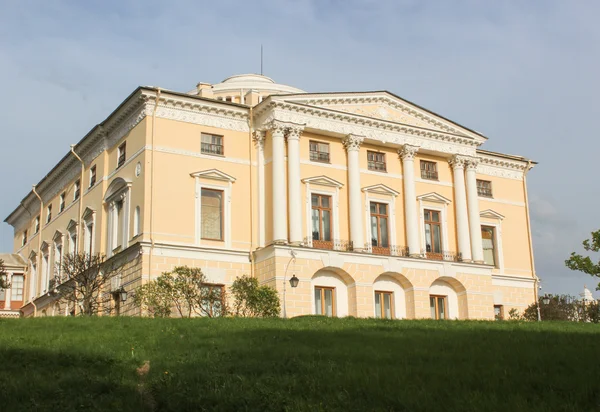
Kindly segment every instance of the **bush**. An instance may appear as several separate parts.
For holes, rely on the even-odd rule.
[[[234,313],[236,316],[249,317],[276,317],[280,315],[280,301],[276,290],[268,286],[259,286],[258,279],[245,275],[236,279],[231,286],[231,293],[234,299]]]
[[[543,301],[544,297],[539,297],[538,303],[534,303],[525,309],[523,316],[523,320],[534,321],[538,321],[538,304],[540,311],[541,319],[544,320],[571,321],[576,321],[580,318],[579,311],[579,306],[575,297],[567,295],[549,295],[550,300],[548,304],[544,304]]]

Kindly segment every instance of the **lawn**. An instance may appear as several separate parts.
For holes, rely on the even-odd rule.
[[[392,321],[310,317],[293,319],[155,319],[106,317],[93,319],[75,318],[49,318],[0,320],[0,411],[69,411],[74,410],[101,411],[297,411],[340,410],[349,411],[600,411],[600,325],[567,323]]]

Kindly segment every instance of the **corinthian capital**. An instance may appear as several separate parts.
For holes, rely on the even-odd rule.
[[[403,160],[413,160],[419,148],[418,146],[414,146],[406,144],[401,147],[403,148],[398,150],[399,157]]]
[[[347,151],[355,151],[359,150],[359,149],[362,144],[364,140],[364,137],[355,135],[349,134],[342,139],[342,142]]]
[[[455,169],[459,168],[463,170],[467,163],[469,158],[467,156],[459,155],[455,155],[448,161],[454,170]]]
[[[476,171],[477,167],[479,163],[479,159],[474,157],[469,157],[466,164],[466,169]]]
[[[289,140],[297,140],[299,139],[304,128],[303,126],[295,125],[291,125],[286,128],[287,138]]]
[[[287,126],[286,124],[282,122],[277,120],[273,120],[266,125],[266,128],[271,131],[273,136],[274,135],[282,136],[286,133]]]
[[[264,144],[266,137],[266,131],[264,130],[255,130],[253,134],[252,140],[257,148],[264,148]]]

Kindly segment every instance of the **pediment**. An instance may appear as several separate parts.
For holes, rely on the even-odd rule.
[[[497,212],[491,209],[488,209],[480,212],[480,217],[485,218],[492,219],[503,220],[504,218],[504,216]]]
[[[41,244],[40,249],[44,251],[47,250],[48,250],[49,246],[47,242],[45,241],[44,240]]]
[[[88,207],[86,207],[82,216],[83,219],[86,220],[90,219],[95,214],[95,210],[92,209]]]
[[[364,192],[375,193],[379,194],[397,196],[399,195],[399,192],[383,184],[378,184],[376,185],[369,186],[362,188],[363,193]]]
[[[331,93],[309,94],[290,96],[286,96],[284,100],[308,105],[371,118],[447,133],[470,137],[482,142],[487,139],[479,133],[447,119],[437,114],[386,91],[380,92]]]
[[[71,232],[75,231],[76,228],[78,224],[75,220],[71,219],[68,224],[67,227],[67,231]]]
[[[233,182],[237,179],[223,172],[216,169],[210,169],[208,170],[202,171],[190,174],[192,177],[223,181]]]
[[[418,196],[417,195],[417,200],[421,201],[425,201],[437,203],[449,204],[451,201],[443,196],[435,192],[432,192],[425,194]]]
[[[303,184],[304,183],[308,183],[316,185],[327,186],[340,188],[344,185],[342,183],[323,175],[319,176],[302,179]]]
[[[63,233],[57,230],[54,234],[52,239],[53,239],[54,242],[60,242],[62,240],[63,234]]]

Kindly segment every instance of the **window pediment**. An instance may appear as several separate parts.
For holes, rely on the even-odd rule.
[[[417,200],[421,201],[425,201],[437,203],[449,204],[451,201],[445,197],[435,192],[432,192],[425,194],[418,196],[417,195]]]
[[[67,226],[67,231],[70,232],[74,232],[76,229],[78,224],[75,220],[71,219],[69,222],[69,223]]]
[[[485,218],[492,219],[503,220],[504,218],[504,216],[497,212],[491,209],[488,209],[480,212],[480,217]]]
[[[335,187],[339,188],[344,187],[342,183],[335,180],[324,175],[320,175],[322,176],[318,176],[302,179],[303,184],[304,183],[308,183],[317,185]]]
[[[122,178],[117,178],[111,182],[106,192],[104,199],[105,202],[109,202],[119,195],[126,191],[131,186],[131,182],[126,181]]]
[[[385,195],[398,196],[399,192],[383,184],[376,184],[378,185],[373,185],[362,188],[362,191],[365,192],[381,194]]]
[[[88,220],[92,218],[96,212],[92,209],[88,207],[86,207],[82,216],[83,221],[84,220]]]
[[[201,171],[191,174],[192,177],[198,178],[202,178],[221,181],[227,181],[233,183],[237,179],[223,172],[216,169],[208,169],[210,170]]]
[[[40,248],[43,251],[47,251],[49,247],[48,243],[45,241],[43,241]]]
[[[57,230],[54,234],[52,239],[55,243],[59,243],[61,242],[63,237],[63,233]]]

